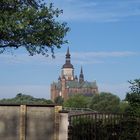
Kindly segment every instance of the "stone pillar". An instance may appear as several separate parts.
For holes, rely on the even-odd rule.
[[[20,140],[26,140],[26,113],[27,115],[26,105],[21,105],[20,108]]]
[[[59,129],[59,140],[67,140],[68,138],[68,124],[69,126],[68,117],[68,113],[64,113],[63,112],[59,113],[60,115]]]
[[[62,109],[62,106],[55,106],[55,127],[54,140],[60,140],[59,137],[59,128],[60,120],[60,116],[59,111],[63,110]]]

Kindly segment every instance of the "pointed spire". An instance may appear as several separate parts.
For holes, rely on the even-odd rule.
[[[66,55],[66,60],[69,60],[70,62],[70,56],[69,47],[68,47]]]
[[[70,55],[69,50],[69,46],[67,49],[67,55]]]
[[[81,73],[79,74],[83,74],[83,69],[81,65]]]
[[[66,59],[65,63],[62,68],[72,68],[73,70],[73,65],[71,63],[70,57],[71,55],[70,54],[69,47],[68,47],[66,55]]]
[[[61,81],[61,77],[59,75],[58,81]]]
[[[82,67],[81,65],[81,69],[79,77],[79,83],[85,82],[84,81],[84,76]]]

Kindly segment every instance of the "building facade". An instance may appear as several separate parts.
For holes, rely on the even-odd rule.
[[[57,82],[53,82],[51,85],[51,100],[54,101],[56,97],[60,96],[65,100],[66,100],[71,96],[77,94],[82,94],[88,96],[92,96],[94,94],[98,94],[98,87],[96,83],[96,81],[92,82],[85,81],[84,76],[83,70],[81,66],[81,68],[80,74],[78,79],[78,77],[74,75],[74,68],[72,64],[71,63],[71,56],[68,48],[67,50],[65,63],[62,67],[61,71],[61,75],[59,77]]]

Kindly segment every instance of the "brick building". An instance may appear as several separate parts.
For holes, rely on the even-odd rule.
[[[98,92],[98,87],[96,83],[96,81],[92,82],[86,81],[84,80],[84,76],[82,66],[80,72],[79,79],[78,77],[74,75],[74,68],[72,64],[71,63],[71,59],[70,55],[69,48],[67,50],[65,63],[62,67],[61,72],[61,76],[59,76],[58,81],[51,84],[51,99],[53,102],[55,98],[59,96],[63,96],[61,97],[65,99],[64,100],[68,99],[71,96],[77,94],[83,94],[87,96],[91,96],[91,95],[99,93]]]

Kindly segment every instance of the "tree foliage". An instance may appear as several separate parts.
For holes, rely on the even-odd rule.
[[[54,103],[59,104],[57,105],[62,105],[64,101],[65,100],[61,97],[63,96],[59,96],[55,98]]]
[[[53,101],[42,98],[34,98],[33,96],[27,95],[20,93],[18,94],[17,94],[15,98],[6,99],[2,99],[0,100],[0,104],[52,104],[52,102]]]
[[[134,79],[136,80],[131,81],[133,80],[129,81],[130,85],[130,90],[126,95],[126,101],[128,101],[130,107],[129,108],[127,111],[129,113],[133,115],[135,115],[140,116],[140,79]]]
[[[117,96],[111,93],[101,92],[100,94],[96,94],[90,97],[89,97],[79,94],[72,96],[67,100],[65,101],[63,105],[66,107],[81,108],[89,108],[98,112],[107,112],[116,113],[120,112],[123,113],[125,109],[128,105],[126,102],[120,102],[120,98]]]
[[[121,101],[119,107],[119,112],[121,113],[125,113],[126,111],[129,107],[129,105],[127,101]]]
[[[40,54],[44,55],[48,55],[48,49],[50,48],[52,52],[55,47],[60,48],[62,44],[66,43],[67,42],[64,38],[66,34],[69,30],[66,23],[62,22],[62,23],[56,20],[59,15],[64,11],[57,9],[54,8],[53,4],[48,4],[48,5],[42,2],[35,0],[1,0],[0,5],[0,52],[2,53],[10,49],[15,49],[23,47],[28,51],[30,55]]]
[[[95,94],[92,98],[90,105],[90,108],[97,111],[102,112],[112,112],[114,113],[119,111],[120,100],[118,96],[117,98],[117,96],[110,93],[102,92],[99,94]]]
[[[88,105],[88,97],[84,96],[80,94],[76,94],[78,95],[74,95],[69,98],[69,99],[64,102],[64,106],[66,107],[79,108],[86,108]]]

